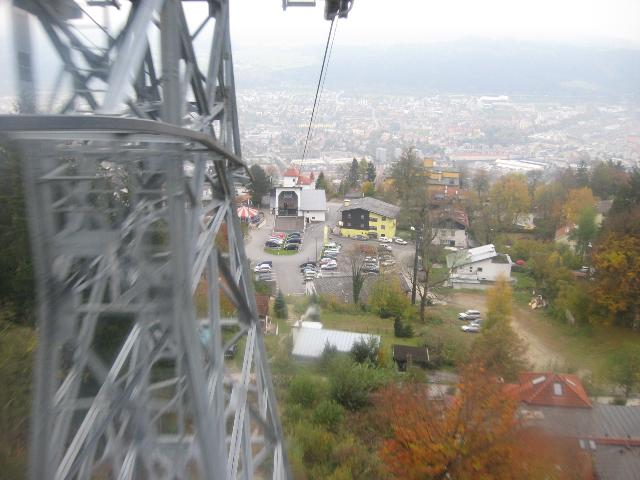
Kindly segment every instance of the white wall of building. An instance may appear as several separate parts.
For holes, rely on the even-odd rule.
[[[437,245],[448,246],[452,246],[460,248],[468,248],[468,241],[467,234],[466,230],[462,229],[446,229],[442,228],[440,229],[436,229],[436,234],[431,244]]]
[[[502,276],[509,281],[511,278],[511,268],[510,257],[509,259],[509,263],[496,263],[492,262],[492,259],[485,259],[458,267],[453,269],[453,276],[461,280],[482,281],[495,281]]]

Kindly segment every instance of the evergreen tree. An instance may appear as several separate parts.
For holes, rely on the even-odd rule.
[[[352,161],[352,162],[347,178],[348,183],[350,187],[355,187],[358,183],[358,162],[354,157]]]
[[[280,319],[284,319],[288,318],[288,312],[287,307],[284,296],[281,290],[279,290],[275,300],[274,309],[275,316]]]
[[[326,190],[326,180],[324,174],[324,172],[320,172],[320,173],[316,181],[315,186],[316,189],[321,189]]]
[[[371,182],[375,182],[376,176],[376,171],[375,166],[372,162],[368,162],[366,176],[367,181]]]
[[[254,163],[249,169],[252,176],[253,180],[249,187],[251,194],[253,204],[259,206],[263,196],[267,194],[270,188],[270,181],[262,167]]]

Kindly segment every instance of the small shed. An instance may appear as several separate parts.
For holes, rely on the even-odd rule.
[[[427,367],[429,363],[429,353],[427,347],[418,347],[394,344],[392,347],[393,358],[400,371],[405,371],[408,365],[415,365],[423,367]]]
[[[332,345],[338,352],[349,353],[355,343],[362,340],[367,341],[371,338],[376,338],[380,343],[380,336],[353,332],[324,329],[300,327],[294,327],[293,332],[293,336],[294,342],[292,354],[294,357],[302,359],[318,359],[322,356],[326,345]]]

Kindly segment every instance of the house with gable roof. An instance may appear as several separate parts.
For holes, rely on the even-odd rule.
[[[450,271],[449,283],[454,288],[484,288],[490,286],[501,277],[511,282],[511,269],[513,262],[508,254],[502,254],[497,252],[493,244],[486,245],[466,250],[462,250],[446,256],[447,266]]]
[[[518,383],[506,384],[504,388],[505,394],[519,401],[518,414],[522,422],[528,427],[540,429],[575,445],[578,450],[588,455],[591,459],[596,480],[636,480],[640,478],[640,406],[606,405],[592,402],[577,375],[533,372],[520,373]]]
[[[283,175],[281,184],[272,190],[270,198],[270,209],[276,216],[276,229],[282,231],[302,231],[308,222],[322,222],[326,220],[327,205],[325,191],[321,189],[316,190],[313,171],[308,176],[301,174],[300,170],[294,167],[289,167]]]

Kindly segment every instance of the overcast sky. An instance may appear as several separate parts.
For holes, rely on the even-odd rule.
[[[640,0],[356,0],[348,19],[340,22],[335,43],[346,45],[378,45],[431,42],[469,37],[501,38],[609,46],[629,46],[640,47]],[[324,2],[320,0],[315,8],[291,7],[283,12],[280,0],[231,0],[231,24],[232,42],[240,47],[269,46],[324,45],[329,25],[323,18]]]

